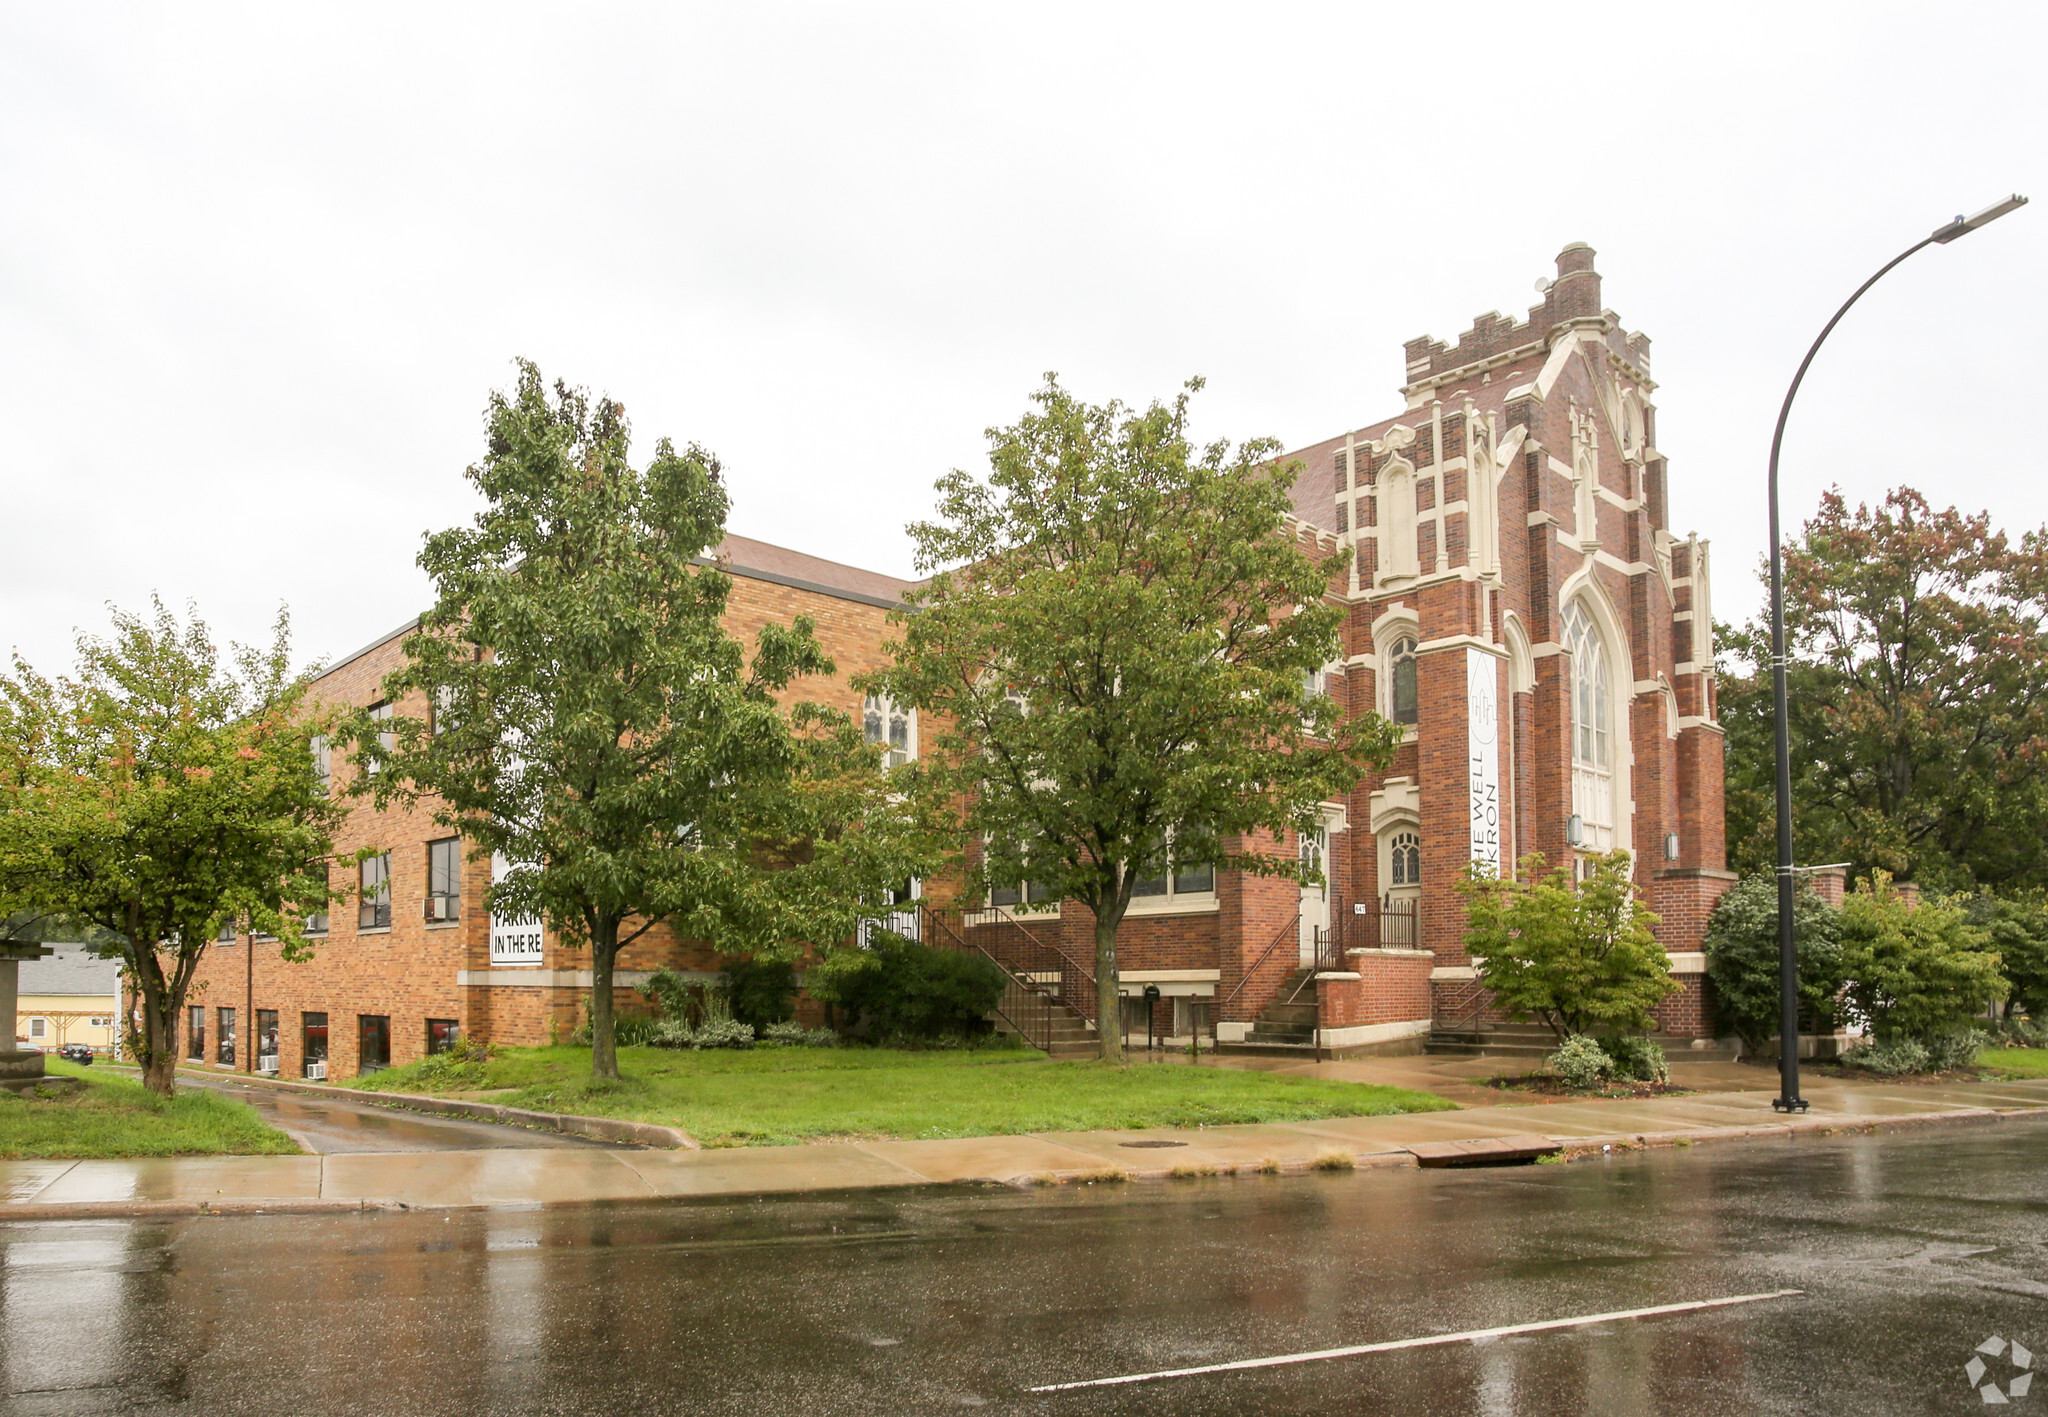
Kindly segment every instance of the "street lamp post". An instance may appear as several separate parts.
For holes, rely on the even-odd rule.
[[[1777,838],[1778,913],[1781,973],[1781,1094],[1772,1104],[1780,1112],[1805,1111],[1809,1103],[1800,1095],[1798,1059],[1798,972],[1793,912],[1796,880],[1794,860],[1778,474],[1780,449],[1791,406],[1807,371],[1819,349],[1846,313],[1877,281],[1914,254],[1932,244],[1946,244],[2024,205],[2028,199],[2016,194],[1969,217],[1958,216],[1886,263],[1854,292],[1822,329],[1799,365],[1781,407],[1771,446],[1768,477]]]

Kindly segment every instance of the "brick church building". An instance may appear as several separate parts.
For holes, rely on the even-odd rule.
[[[1709,1029],[1700,940],[1708,911],[1734,878],[1724,869],[1722,739],[1715,713],[1707,545],[1670,531],[1668,464],[1658,448],[1648,340],[1605,310],[1590,248],[1572,245],[1526,321],[1483,315],[1452,345],[1426,337],[1407,344],[1401,412],[1297,451],[1294,533],[1312,550],[1355,552],[1328,594],[1348,611],[1342,658],[1326,668],[1323,688],[1353,712],[1379,712],[1404,728],[1390,767],[1323,807],[1321,829],[1291,844],[1327,876],[1320,886],[1187,868],[1145,883],[1120,934],[1126,1029],[1175,1037],[1195,1030],[1225,1046],[1418,1049],[1431,1032],[1480,1028],[1492,1017],[1463,945],[1457,877],[1472,859],[1505,869],[1532,852],[1555,865],[1625,847],[1682,987],[1659,1012],[1660,1031],[1690,1039]],[[180,1036],[189,1063],[334,1078],[411,1060],[463,1035],[520,1045],[568,1036],[587,1008],[589,960],[536,927],[493,925],[482,907],[489,872],[423,813],[356,805],[336,846],[380,849],[363,868],[361,901],[337,910],[312,961],[287,965],[272,942],[226,937],[207,954]],[[849,679],[878,663],[888,616],[909,582],[732,536],[718,554],[735,579],[728,628],[747,639],[764,623],[809,613],[838,673],[791,692],[852,711],[898,756],[917,753],[916,715],[854,693]],[[1093,1027],[1092,925],[1079,905],[1033,899],[1027,886],[961,911],[909,906],[895,924],[934,943],[986,950],[1041,1014],[1019,1030],[1075,1038]],[[327,701],[373,706],[408,625],[334,665],[314,688]],[[619,1004],[638,1007],[635,989],[658,966],[708,974],[719,961],[656,932],[621,953]]]

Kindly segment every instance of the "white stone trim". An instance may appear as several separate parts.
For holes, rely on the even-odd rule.
[[[1156,983],[1213,983],[1220,980],[1220,969],[1186,969],[1176,970],[1119,971],[1119,980],[1123,982]]]
[[[1210,914],[1220,912],[1220,900],[1213,892],[1153,897],[1133,898],[1125,913],[1125,919],[1137,917],[1154,918],[1168,916]]]
[[[1479,976],[1477,970],[1470,966],[1439,966],[1430,971],[1431,982],[1460,982],[1476,980]]]
[[[1436,956],[1433,951],[1392,948],[1355,948],[1344,951],[1348,956],[1370,958],[1401,959],[1432,959]]]
[[[1431,1019],[1408,1021],[1317,1030],[1318,1045],[1327,1048],[1342,1048],[1405,1039],[1429,1034],[1434,1027]]]
[[[1314,977],[1318,981],[1356,982],[1363,978],[1359,973],[1348,971],[1318,971]]]
[[[1380,788],[1369,795],[1369,831],[1376,836],[1382,835],[1388,826],[1395,821],[1420,823],[1420,800],[1419,787],[1415,779],[1403,776],[1384,780]]]
[[[1669,952],[1670,972],[1675,975],[1700,975],[1705,973],[1706,965],[1706,957],[1704,951]]]
[[[1214,1026],[1214,1037],[1218,1043],[1240,1043],[1244,1041],[1252,1026],[1250,1022],[1236,1022],[1218,1021]]]

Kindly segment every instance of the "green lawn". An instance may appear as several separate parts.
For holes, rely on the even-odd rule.
[[[49,1074],[83,1078],[84,1089],[45,1096],[18,1096],[0,1089],[0,1158],[90,1159],[233,1154],[298,1154],[300,1148],[285,1134],[269,1126],[246,1104],[206,1091],[184,1089],[168,1102],[148,1092],[138,1082],[51,1059],[45,1064]]]
[[[1218,1067],[1141,1064],[1118,1068],[1082,1061],[1048,1061],[1029,1049],[954,1051],[780,1047],[696,1052],[639,1047],[620,1049],[621,1083],[592,1085],[587,1048],[505,1048],[487,1063],[451,1069],[438,1058],[376,1074],[353,1084],[376,1090],[475,1094],[488,1089],[490,1101],[531,1109],[618,1117],[677,1126],[709,1146],[772,1145],[841,1137],[948,1138],[1047,1131],[1290,1121],[1448,1109],[1455,1105],[1432,1094],[1389,1087],[1285,1077]]]
[[[2016,1048],[1987,1048],[1978,1055],[1976,1066],[1995,1070],[2006,1076],[2036,1078],[2048,1078],[2048,1049]]]

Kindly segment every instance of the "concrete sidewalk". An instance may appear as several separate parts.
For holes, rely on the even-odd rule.
[[[104,1161],[0,1161],[0,1220],[125,1215],[378,1209],[507,1208],[985,1182],[1018,1184],[1270,1170],[1299,1171],[1315,1165],[1412,1166],[1447,1142],[1546,1138],[1566,1149],[1792,1135],[1866,1126],[2048,1113],[2048,1080],[1925,1085],[1853,1083],[1815,1077],[1805,1089],[1812,1111],[1792,1120],[1772,1113],[1769,1090],[1717,1091],[1664,1099],[1470,1107],[1459,1111],[1185,1130],[1097,1131],[949,1140],[872,1141],[686,1151],[564,1148]]]

